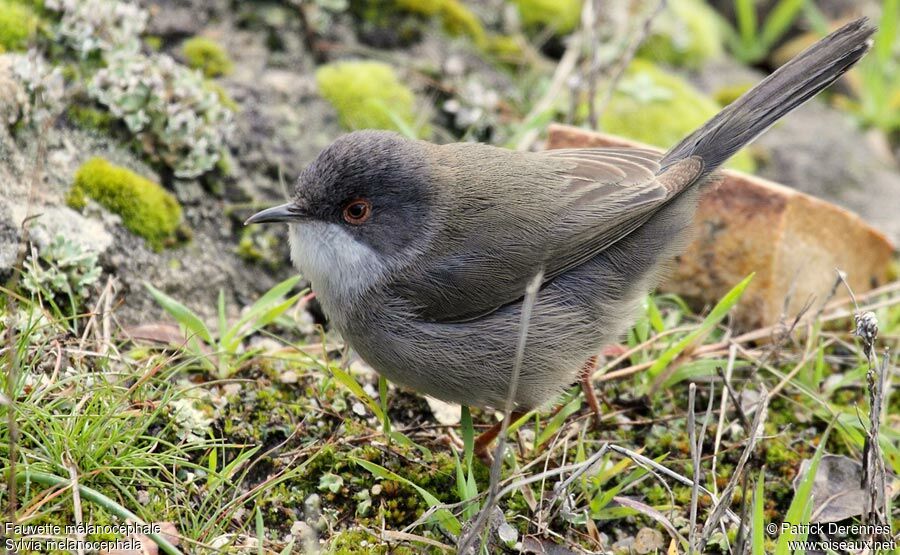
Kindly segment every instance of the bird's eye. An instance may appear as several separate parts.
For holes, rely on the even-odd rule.
[[[359,225],[364,223],[370,218],[372,210],[371,202],[363,198],[356,198],[349,201],[344,205],[343,212],[343,219],[348,223],[354,225]]]

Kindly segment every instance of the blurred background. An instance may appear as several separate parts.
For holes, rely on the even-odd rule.
[[[900,144],[900,84],[897,0],[696,0],[589,2],[571,0],[343,0],[226,1],[0,0],[0,272],[8,275],[19,254],[22,220],[39,212],[28,239],[51,259],[86,252],[98,255],[100,267],[119,278],[126,303],[120,317],[130,322],[146,311],[160,311],[140,284],[144,279],[207,312],[221,287],[234,306],[243,305],[291,273],[281,229],[240,225],[253,210],[284,199],[301,169],[338,135],[353,129],[381,128],[436,142],[479,141],[519,149],[543,149],[547,124],[555,121],[598,130],[666,148],[809,44],[849,19],[865,14],[881,26],[873,52],[840,83],[784,121],[731,161],[730,167],[757,174],[848,207],[896,240],[900,239],[900,180],[896,168]]]

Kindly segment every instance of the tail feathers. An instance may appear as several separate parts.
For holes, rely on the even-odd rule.
[[[813,45],[767,77],[666,153],[660,163],[660,174],[679,161],[692,156],[700,157],[704,163],[704,174],[714,171],[741,148],[749,143],[780,119],[829,86],[856,63],[870,48],[875,28],[869,24],[867,18],[860,18],[840,28]]]

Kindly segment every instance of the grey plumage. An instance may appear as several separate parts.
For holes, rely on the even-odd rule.
[[[862,19],[840,29],[773,74],[664,155],[640,149],[580,149],[525,154],[478,144],[437,145],[405,139],[393,133],[369,131],[348,134],[329,146],[301,175],[291,204],[262,212],[248,221],[289,221],[293,261],[308,276],[331,322],[367,362],[390,379],[436,397],[475,406],[502,406],[507,394],[525,287],[540,268],[546,273],[532,313],[516,402],[520,409],[534,408],[552,400],[574,379],[586,361],[608,343],[617,340],[631,323],[640,299],[653,286],[661,267],[683,248],[701,186],[726,159],[777,120],[835,80],[865,53],[873,29]],[[343,210],[357,199],[371,201],[371,218],[360,224],[349,223]]]

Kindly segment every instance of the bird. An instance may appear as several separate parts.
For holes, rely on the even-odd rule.
[[[511,404],[517,413],[547,406],[583,374],[603,347],[617,341],[633,322],[643,297],[657,284],[669,262],[686,247],[701,190],[716,179],[716,172],[732,155],[794,109],[831,85],[871,48],[874,27],[864,17],[843,26],[783,65],[665,153],[636,148],[591,148],[522,152],[476,143],[433,144],[388,131],[362,130],[335,139],[299,174],[290,202],[252,214],[245,224],[287,222],[292,263],[309,281],[329,322],[365,362],[392,381],[438,399],[475,407],[503,408],[509,396],[528,284],[539,275]]]

